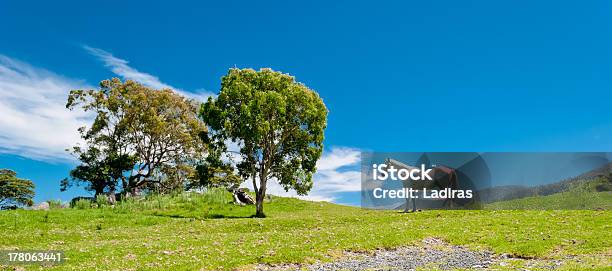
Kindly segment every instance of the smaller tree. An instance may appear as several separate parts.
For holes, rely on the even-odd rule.
[[[99,194],[103,192],[112,194],[119,185],[125,194],[131,195],[142,189],[166,192],[182,188],[185,181],[195,175],[195,166],[205,153],[205,145],[197,138],[207,130],[204,124],[198,117],[198,102],[184,97],[169,89],[156,90],[130,80],[123,82],[116,78],[101,81],[99,89],[79,90],[71,90],[66,107],[72,110],[77,108],[96,115],[92,124],[78,129],[85,143],[84,147],[76,146],[71,151],[82,163],[70,173],[70,177],[62,181],[63,190],[73,184],[86,183],[89,189]]]
[[[8,169],[0,169],[0,206],[15,205],[26,205],[30,206],[34,203],[32,199],[34,196],[34,185],[32,181],[24,179],[21,179],[16,176],[16,172]]]

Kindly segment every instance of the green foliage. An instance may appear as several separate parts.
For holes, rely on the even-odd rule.
[[[26,205],[31,206],[33,203],[32,199],[35,193],[34,190],[34,185],[32,181],[18,178],[16,172],[8,169],[0,169],[0,206],[11,205]]]
[[[200,160],[205,150],[204,145],[198,138],[206,131],[206,127],[197,115],[198,102],[187,99],[168,89],[158,90],[152,89],[132,81],[121,82],[118,78],[101,81],[99,89],[70,91],[66,107],[70,109],[78,109],[94,113],[96,117],[90,127],[82,127],[78,130],[86,143],[86,147],[75,146],[71,152],[81,160],[81,164],[72,171],[69,178],[61,182],[63,190],[72,185],[84,182],[88,184],[87,188],[99,194],[106,192],[114,193],[120,182],[122,188],[131,193],[142,188],[165,192],[182,188],[186,179],[193,178],[195,162]]]
[[[94,191],[96,195],[111,191],[115,191],[118,184],[118,180],[123,178],[123,173],[131,169],[134,164],[133,156],[125,154],[118,155],[109,150],[103,152],[100,150],[103,146],[90,145],[85,151],[78,146],[73,149],[73,153],[77,154],[81,163],[77,167],[70,171],[70,179],[66,178],[61,181],[61,191],[65,191],[71,186],[76,183],[86,183],[85,189],[89,191]]]
[[[102,207],[105,206],[110,205],[110,203],[108,197],[105,195],[97,195],[95,198],[95,202],[98,207]]]
[[[224,162],[221,158],[223,146],[216,146],[213,144],[209,144],[208,150],[209,150],[207,157],[196,167],[196,177],[194,181],[188,185],[188,188],[197,187],[206,187],[210,188],[221,187],[231,187],[235,185],[239,185],[242,181],[239,176],[234,173],[234,169],[229,162]]]
[[[267,181],[272,178],[278,181],[286,190],[293,189],[300,195],[306,194],[312,187],[312,175],[315,171],[316,162],[321,156],[327,117],[327,109],[318,94],[301,83],[296,82],[295,77],[268,69],[256,71],[251,69],[230,69],[227,75],[223,77],[220,92],[216,99],[210,98],[201,108],[200,115],[210,128],[209,141],[215,143],[231,141],[240,143],[241,162],[236,165],[242,179],[252,179],[256,195],[257,215],[263,216],[263,201],[266,191]]]
[[[81,210],[86,209],[91,209],[92,206],[92,202],[90,200],[84,199],[80,199],[76,201],[73,204],[72,208],[81,209]]]

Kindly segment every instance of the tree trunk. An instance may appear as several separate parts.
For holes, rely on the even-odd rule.
[[[258,193],[260,192],[256,193],[256,215],[254,216],[262,218],[265,217],[263,206],[264,197],[263,193]]]
[[[267,173],[265,169],[262,169],[262,171],[260,174],[260,182],[259,189],[256,193],[256,217],[260,217],[261,218],[265,217],[263,207],[266,190]]]
[[[95,193],[93,198],[94,200],[95,201],[98,196],[98,195],[102,195],[104,194],[104,190],[103,186],[102,188],[100,188],[99,187],[95,189]]]
[[[125,176],[122,176],[121,179],[122,185],[122,189],[124,192],[127,191],[128,187],[129,186]]]

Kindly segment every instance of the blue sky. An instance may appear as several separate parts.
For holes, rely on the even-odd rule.
[[[37,200],[56,198],[69,199],[81,191],[59,193],[59,180],[67,175],[72,163],[63,152],[66,142],[75,137],[74,128],[86,118],[60,109],[69,88],[91,86],[103,79],[115,76],[142,80],[153,86],[169,86],[183,93],[203,96],[218,91],[221,76],[231,67],[268,67],[294,75],[300,81],[319,92],[330,110],[325,142],[326,150],[313,196],[340,202],[354,202],[356,168],[355,153],[361,150],[378,151],[610,151],[612,131],[612,20],[610,2],[606,1],[431,1],[342,2],[316,1],[241,2],[235,1],[202,2],[134,3],[107,1],[103,4],[78,1],[3,1],[0,5],[0,149],[0,166],[16,169],[20,176],[30,178],[37,183]]]

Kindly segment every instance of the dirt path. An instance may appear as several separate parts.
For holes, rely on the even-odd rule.
[[[557,261],[544,262],[532,260],[514,259],[507,256],[496,256],[491,253],[483,251],[474,251],[458,246],[452,246],[438,239],[428,238],[423,241],[423,246],[410,246],[389,250],[378,250],[369,253],[355,252],[346,252],[344,257],[332,262],[306,265],[289,264],[272,266],[268,265],[258,265],[254,270],[263,271],[300,270],[322,271],[369,270],[413,270],[420,269],[447,270],[462,269],[485,270],[494,265],[509,266],[514,261],[522,261],[521,266],[530,266],[537,265],[541,268],[553,270],[557,268],[561,263]]]

